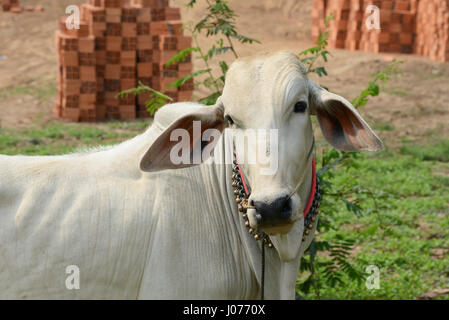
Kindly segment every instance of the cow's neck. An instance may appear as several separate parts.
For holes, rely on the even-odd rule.
[[[303,234],[304,224],[303,219],[299,219],[295,224],[290,232],[285,235],[279,235],[270,237],[276,248],[274,249],[265,250],[266,254],[265,264],[265,298],[270,299],[290,299],[294,298],[296,280],[299,267],[300,258],[305,248],[305,244],[301,244]],[[261,283],[261,272],[262,268],[261,249],[261,243],[256,241],[248,232],[241,214],[238,211],[232,186],[232,165],[229,164],[225,166],[224,180],[226,187],[226,197],[227,205],[230,209],[228,213],[233,220],[239,235],[241,241],[239,245],[243,246],[252,270],[259,284]],[[233,144],[232,135],[227,135],[225,131],[221,142],[214,151],[219,151],[214,155],[221,157],[222,161],[227,160],[227,164],[233,162],[228,160],[233,158]],[[307,170],[305,179],[306,183],[300,186],[298,193],[302,199],[307,199],[310,192],[312,178],[311,161],[307,166],[311,170]]]

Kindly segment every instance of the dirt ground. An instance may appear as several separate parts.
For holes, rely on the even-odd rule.
[[[372,100],[361,112],[368,121],[380,128],[390,128],[378,131],[387,144],[395,145],[403,138],[424,142],[429,136],[447,137],[449,130],[449,63],[437,63],[422,57],[411,55],[376,54],[341,50],[331,50],[332,56],[326,67],[330,76],[316,81],[349,99],[355,97],[368,83],[371,74],[382,69],[392,57],[405,61],[401,66],[402,74],[388,84],[386,88],[388,92]],[[41,124],[55,120],[51,112],[56,91],[56,53],[54,41],[54,32],[57,28],[57,18],[65,13],[66,5],[87,2],[83,0],[21,0],[21,4],[42,4],[46,8],[43,13],[26,12],[19,15],[10,13],[0,12],[0,125],[4,128],[21,128]],[[247,0],[243,1],[231,0],[231,7],[239,14],[237,26],[240,32],[259,40],[261,44],[242,46],[237,45],[237,51],[241,57],[263,51],[273,51],[284,49],[298,52],[312,45],[310,34],[311,12],[311,0],[298,1],[292,0]],[[200,5],[193,9],[183,7],[187,0],[174,0],[173,3],[181,6],[184,20],[198,20],[204,12],[204,6]],[[208,45],[213,43],[212,39],[200,38],[201,44]],[[195,61],[195,69],[201,68],[201,61]],[[233,57],[230,53],[224,60],[232,62]]]

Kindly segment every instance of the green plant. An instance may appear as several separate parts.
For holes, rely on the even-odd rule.
[[[432,161],[449,162],[449,140],[444,141],[439,141],[441,142],[425,145],[405,145],[400,148],[401,153],[409,155],[424,161]]]
[[[146,85],[139,81],[137,88],[132,88],[121,92],[116,95],[116,98],[123,97],[128,97],[128,95],[133,94],[137,96],[143,92],[150,92],[150,99],[146,101],[145,105],[147,109],[151,116],[161,107],[169,102],[167,101],[173,102],[174,100],[170,97],[161,92],[158,91]]]
[[[215,104],[216,100],[220,96],[224,86],[226,73],[228,69],[227,63],[222,60],[218,62],[219,72],[217,75],[211,66],[211,59],[229,52],[233,54],[235,58],[239,57],[233,42],[234,40],[243,44],[251,44],[259,41],[241,34],[237,30],[235,24],[237,16],[233,10],[228,6],[228,1],[220,0],[206,0],[207,4],[207,9],[204,17],[196,24],[191,22],[186,24],[185,27],[192,35],[194,47],[181,51],[167,62],[167,66],[178,63],[185,60],[188,56],[194,53],[198,54],[197,58],[203,60],[204,68],[174,82],[169,86],[178,88],[187,81],[198,76],[205,75],[202,80],[198,80],[195,84],[197,88],[204,88],[210,94],[199,99],[199,102],[208,105]],[[208,37],[217,37],[217,39],[210,49],[205,50],[199,45],[198,36],[203,33]],[[192,8],[196,3],[196,0],[190,0],[188,6]]]
[[[187,82],[193,79],[202,78],[195,81],[195,87],[200,89],[203,88],[208,93],[205,97],[201,97],[198,102],[208,105],[213,105],[221,94],[225,81],[225,75],[228,69],[227,63],[222,60],[218,62],[219,69],[218,73],[211,67],[211,59],[231,51],[235,58],[238,58],[238,54],[234,45],[234,40],[243,44],[251,44],[258,41],[241,34],[237,31],[235,23],[237,16],[225,0],[206,0],[207,4],[207,9],[204,15],[198,23],[189,22],[184,25],[184,29],[188,30],[192,35],[193,42],[194,46],[180,51],[167,62],[166,67],[178,64],[187,60],[189,56],[196,54],[198,59],[202,60],[204,68],[199,70],[179,79],[168,85],[168,88],[179,88]],[[161,92],[139,83],[139,87],[121,92],[118,96],[133,94],[137,95],[143,92],[151,92],[151,98],[146,104],[148,110],[151,115],[158,109],[167,103],[168,101],[173,102],[173,100]],[[198,38],[199,34],[204,34],[208,37],[218,37],[213,46],[206,50],[199,45]],[[187,6],[193,8],[197,2],[196,0],[189,0]]]
[[[327,76],[327,72],[323,66],[315,67],[314,69],[314,65],[320,57],[325,62],[329,61],[327,57],[331,53],[327,50],[328,42],[328,38],[329,32],[325,31],[319,35],[315,46],[306,49],[302,51],[298,54],[302,63],[306,66],[306,70],[307,74],[312,73],[316,73],[320,77]],[[332,14],[325,18],[325,25],[327,28],[329,21],[334,18]]]
[[[340,151],[334,148],[328,147],[323,150],[321,157],[321,167],[319,171],[325,196],[320,209],[322,213],[318,225],[317,230],[321,232],[327,232],[335,229],[334,213],[339,202],[344,203],[346,210],[358,217],[367,214],[373,213],[377,216],[380,227],[386,228],[382,221],[381,210],[385,209],[378,201],[391,195],[381,190],[374,191],[357,183],[353,179],[349,179],[342,184],[333,183],[334,172],[336,168],[347,170],[358,166],[357,160],[360,154]],[[320,289],[326,286],[333,286],[344,283],[345,277],[361,285],[364,274],[353,265],[350,258],[354,240],[337,233],[334,238],[330,240],[323,239],[313,240],[308,250],[308,255],[302,256],[300,271],[309,273],[308,277],[297,283],[298,294],[308,294],[313,289],[316,298],[321,299]],[[319,35],[315,46],[298,53],[299,57],[306,67],[307,74],[314,73],[320,77],[328,75],[324,66],[315,67],[315,63],[321,59],[326,64],[329,53],[327,46],[328,31]],[[372,76],[373,78],[361,93],[351,101],[355,108],[360,108],[367,104],[369,97],[379,96],[381,85],[385,84],[390,78],[399,72],[399,61],[394,61],[385,68]],[[372,202],[372,207],[364,210],[360,204],[368,197]],[[327,26],[331,16],[325,22]],[[326,257],[317,257],[318,253]]]

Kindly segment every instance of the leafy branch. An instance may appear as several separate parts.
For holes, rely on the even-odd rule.
[[[145,104],[150,115],[153,116],[158,109],[163,106],[169,102],[175,101],[170,97],[161,92],[154,89],[146,85],[139,81],[137,88],[133,88],[119,92],[116,96],[116,98],[120,98],[127,97],[131,94],[133,94],[136,96],[144,92],[150,92],[150,98]]]
[[[185,25],[185,29],[191,32],[195,47],[180,52],[171,59],[168,64],[175,64],[179,61],[184,61],[186,55],[197,53],[204,64],[204,68],[172,83],[169,86],[177,88],[187,81],[195,77],[206,74],[209,76],[195,83],[196,88],[203,88],[210,92],[208,95],[199,99],[199,102],[208,105],[215,104],[216,100],[220,96],[224,86],[226,73],[229,67],[226,62],[222,60],[218,62],[221,74],[215,75],[210,65],[211,58],[232,52],[235,58],[239,57],[234,45],[233,39],[243,44],[261,43],[259,41],[244,35],[238,33],[236,26],[236,20],[237,16],[233,10],[228,6],[228,1],[220,0],[206,0],[208,6],[204,17],[195,25],[191,23]],[[207,50],[203,50],[199,44],[198,37],[201,33],[208,37],[218,37],[215,43]],[[198,1],[192,0],[186,5],[192,8]]]
[[[329,147],[322,151],[322,166],[318,172],[321,178],[323,193],[327,196],[322,201],[321,209],[322,213],[319,221],[317,231],[336,230],[333,214],[338,210],[337,203],[343,202],[347,210],[357,216],[361,216],[368,213],[375,213],[379,220],[381,228],[385,227],[379,210],[384,209],[376,199],[390,195],[382,191],[374,191],[357,184],[356,180],[336,187],[332,181],[335,169],[342,167],[348,168],[357,167],[358,154],[346,152]],[[328,286],[343,285],[345,275],[360,285],[364,275],[350,262],[352,249],[355,243],[354,239],[345,239],[337,233],[336,237],[330,241],[313,239],[306,255],[302,257],[300,270],[310,272],[309,276],[303,281],[297,281],[297,289],[302,293],[308,294],[313,288],[316,299],[320,299],[320,288],[324,285]],[[324,63],[328,62],[329,51],[327,50],[328,42],[328,32],[326,31],[320,34],[314,46],[299,53],[300,59],[306,67],[307,74],[314,73],[320,77],[328,75],[324,66],[314,67],[320,57]],[[373,78],[359,95],[350,102],[357,108],[365,106],[368,102],[370,97],[377,97],[380,93],[380,88],[395,75],[399,73],[399,61],[394,61],[379,72],[371,75]],[[361,204],[366,196],[373,201],[374,209],[363,210]],[[326,26],[333,17],[329,16],[325,20]],[[324,253],[327,258],[316,255],[320,252]]]
[[[366,105],[369,97],[373,97],[378,96],[380,92],[380,88],[379,84],[383,85],[394,76],[399,75],[400,71],[399,65],[403,63],[402,61],[396,60],[387,65],[384,69],[377,73],[370,75],[375,78],[371,81],[370,81],[367,87],[362,91],[358,97],[354,98],[351,102],[354,106],[356,108],[362,107]]]
[[[306,49],[302,51],[298,54],[302,63],[306,66],[306,73],[316,73],[320,77],[328,75],[324,67],[313,68],[316,61],[320,58],[322,58],[324,62],[328,62],[328,58],[327,56],[331,54],[327,49],[329,32],[325,30],[325,32],[319,35],[315,46]],[[333,13],[329,16],[325,18],[325,26],[328,27],[330,20],[334,19]]]

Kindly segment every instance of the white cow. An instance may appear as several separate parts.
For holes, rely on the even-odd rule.
[[[382,143],[348,101],[319,87],[308,79],[298,58],[292,53],[281,52],[237,60],[229,70],[224,91],[216,106],[208,107],[193,103],[178,103],[165,106],[157,114],[153,125],[144,133],[117,146],[61,156],[34,157],[18,156],[0,156],[0,299],[76,299],[80,298],[115,299],[258,299],[260,294],[261,270],[261,246],[249,233],[235,202],[231,184],[232,166],[211,161],[187,168],[173,164],[168,155],[175,142],[169,140],[172,131],[180,127],[192,131],[192,121],[200,120],[203,130],[214,128],[224,132],[214,149],[213,160],[232,157],[233,141],[229,126],[237,136],[247,128],[278,129],[279,140],[278,151],[278,171],[273,175],[260,175],[261,164],[242,164],[242,169],[252,190],[248,214],[252,229],[263,229],[269,235],[275,248],[266,250],[265,297],[269,299],[292,299],[301,255],[312,237],[303,242],[303,210],[310,192],[313,137],[310,114],[317,115],[324,137],[337,148],[354,151],[363,150],[376,151],[382,148]],[[282,205],[275,201],[292,192],[299,183],[299,190]],[[73,288],[79,269],[79,289]],[[256,145],[249,145],[246,152],[255,152]],[[239,153],[245,151],[243,145],[236,145]]]

